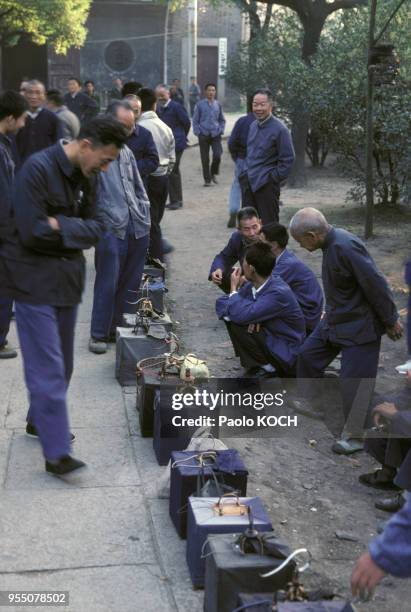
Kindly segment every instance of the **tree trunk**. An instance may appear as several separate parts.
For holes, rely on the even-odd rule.
[[[303,109],[301,104],[301,108],[297,110],[293,121],[292,134],[296,156],[295,162],[288,181],[289,187],[300,188],[306,186],[307,182],[307,178],[305,164],[306,145],[310,123],[309,113]],[[316,52],[321,33],[328,14],[320,5],[317,9],[313,9],[309,16],[304,17],[300,14],[300,18],[304,29],[304,33],[302,51],[302,58],[310,67],[311,58]]]
[[[302,111],[299,113],[297,112],[293,119],[291,132],[296,156],[294,164],[288,180],[288,185],[293,188],[300,188],[306,186],[307,182],[305,163],[305,151],[309,125],[309,118],[308,113]]]

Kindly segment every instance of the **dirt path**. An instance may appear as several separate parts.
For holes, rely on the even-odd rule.
[[[307,546],[313,554],[312,567],[305,579],[306,584],[330,585],[343,595],[348,595],[349,579],[353,563],[382,522],[390,516],[375,509],[373,502],[380,492],[366,489],[358,483],[358,475],[373,466],[372,461],[363,453],[351,458],[338,457],[330,452],[332,437],[324,425],[301,417],[304,429],[304,440],[270,440],[236,439],[229,442],[242,453],[251,474],[250,493],[261,495],[270,513],[276,530],[295,547]],[[211,260],[227,241],[231,230],[226,229],[228,194],[234,165],[226,152],[223,158],[222,171],[219,187],[203,188],[198,149],[192,148],[184,153],[182,168],[186,206],[180,211],[166,213],[163,224],[167,238],[177,247],[170,257],[169,287],[174,318],[181,323],[177,328],[187,350],[207,359],[213,375],[233,377],[241,369],[223,325],[215,317],[214,304],[219,292],[206,281]],[[314,206],[321,209],[332,223],[361,234],[363,212],[343,202],[350,183],[338,177],[331,168],[316,172],[310,172],[310,187],[306,190],[284,190],[281,220],[286,223],[295,210],[303,206]],[[411,217],[410,212],[400,220],[387,214],[376,220],[376,239],[369,241],[369,248],[394,290],[397,305],[405,315],[406,294],[403,279],[403,264],[409,252]],[[409,583],[387,577],[371,603],[358,606],[359,610],[378,612],[408,612],[410,608],[408,597]],[[394,344],[385,338],[383,342],[378,389],[391,389],[400,384],[393,368],[405,358],[405,340]],[[293,243],[291,247],[320,275],[321,255],[305,253]],[[356,542],[336,539],[335,531],[349,532],[355,536]],[[314,439],[317,443],[313,449],[308,442]]]

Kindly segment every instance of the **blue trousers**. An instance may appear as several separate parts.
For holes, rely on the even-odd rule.
[[[121,325],[123,312],[135,312],[135,307],[127,302],[136,302],[136,294],[131,292],[139,289],[144,268],[149,242],[149,235],[135,239],[132,226],[130,222],[125,239],[119,239],[113,234],[107,234],[100,239],[95,250],[95,261],[96,275],[94,287],[94,297],[91,324],[91,337],[98,340],[106,341],[115,332],[115,328]]]
[[[0,297],[0,348],[2,348],[5,344],[8,332],[10,327],[10,323],[12,315],[13,299],[4,297]]]
[[[297,362],[297,379],[316,379],[323,377],[325,369],[340,352],[341,354],[340,387],[345,418],[348,419],[362,379],[369,380],[375,380],[377,373],[381,340],[380,336],[376,341],[364,344],[351,346],[342,346],[323,339],[318,331],[314,330],[301,347]],[[308,397],[318,395],[318,386],[313,383],[307,391]],[[372,395],[373,389],[369,386],[369,404]],[[364,409],[364,420],[368,409],[368,404]]]
[[[77,313],[77,306],[69,307],[57,307],[46,305],[32,305],[16,301],[16,322],[23,359],[26,384],[29,393],[30,405],[27,420],[37,428],[44,455],[48,460],[56,460],[70,453],[70,436],[66,396],[73,368],[74,331]]]
[[[241,188],[239,181],[239,175],[244,172],[245,163],[245,159],[239,158],[235,161],[235,169],[234,176],[229,196],[229,214],[236,214],[240,210],[242,197]]]

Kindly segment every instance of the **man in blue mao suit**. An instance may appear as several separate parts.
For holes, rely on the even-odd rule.
[[[82,250],[97,244],[104,231],[104,223],[97,217],[95,207],[95,177],[101,171],[106,171],[126,141],[127,133],[116,120],[96,118],[82,127],[79,138],[68,143],[62,141],[30,157],[24,164],[14,185],[13,212],[0,253],[0,294],[14,298],[16,306],[16,319],[30,404],[27,420],[27,433],[39,436],[46,462],[46,471],[60,476],[82,467],[84,463],[70,456],[70,437],[67,406],[67,391],[73,369],[74,343],[74,331],[78,304],[84,287],[85,261]]]
[[[248,134],[245,170],[239,177],[242,194],[242,206],[253,206],[257,209],[264,224],[279,220],[279,207],[280,189],[290,173],[294,160],[295,155],[290,132],[284,123],[272,115],[273,105],[273,96],[269,89],[260,89],[255,92],[252,99],[252,110],[257,120],[250,125]]]
[[[274,375],[292,375],[298,351],[305,337],[305,322],[300,308],[294,295],[289,287],[280,277],[271,275],[276,260],[267,243],[257,242],[246,249],[243,265],[244,276],[248,281],[240,289],[241,277],[241,269],[236,267],[231,276],[231,295],[220,296],[215,304],[218,317],[225,320],[235,351],[240,357],[241,363],[246,370],[245,375],[261,378],[270,377]]]
[[[187,136],[190,130],[191,123],[184,105],[174,101],[170,97],[170,91],[167,86],[161,85],[156,88],[157,104],[157,113],[160,119],[170,127],[173,133],[175,141],[176,160],[172,170],[169,176],[169,183],[168,187],[170,203],[165,207],[169,210],[177,210],[183,206],[182,180],[180,170],[180,164],[183,153],[187,146]]]
[[[276,258],[276,263],[273,273],[280,276],[290,287],[295,295],[303,313],[306,323],[306,328],[307,334],[311,333],[319,322],[321,318],[324,300],[321,287],[313,271],[291,251],[287,247],[289,236],[286,227],[276,222],[262,226],[261,233],[262,237],[270,244],[272,251]]]
[[[261,229],[261,223],[257,211],[251,207],[245,207],[238,212],[237,217],[237,223],[238,229],[232,234],[228,243],[220,253],[216,255],[212,263],[209,274],[209,279],[218,286],[226,293],[230,293],[232,268],[238,262],[242,264],[246,248],[258,239],[259,233]]]
[[[323,250],[322,277],[326,303],[325,314],[320,323],[304,344],[299,355],[297,367],[297,377],[303,379],[323,378],[325,368],[341,352],[341,369],[340,376],[344,414],[347,421],[360,387],[361,379],[374,381],[376,377],[382,335],[386,333],[394,341],[402,336],[402,327],[392,295],[385,279],[379,271],[364,245],[358,237],[342,229],[332,228],[320,211],[313,208],[304,208],[296,213],[290,223],[290,233],[301,246],[311,252],[318,249]],[[334,443],[333,450],[338,453],[348,454],[362,449],[362,445],[351,437],[348,430],[341,441]],[[316,385],[310,384],[311,393]]]

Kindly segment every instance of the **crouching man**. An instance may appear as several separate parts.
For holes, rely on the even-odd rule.
[[[243,281],[240,268],[236,268],[231,275],[231,290],[230,295],[221,296],[216,303],[216,312],[226,323],[234,349],[246,371],[244,375],[260,378],[266,378],[274,376],[290,376],[294,374],[294,367],[298,351],[305,337],[305,321],[300,307],[290,287],[279,276],[271,275],[276,261],[268,244],[257,242],[247,248],[243,262],[243,270],[246,282],[239,288]]]

